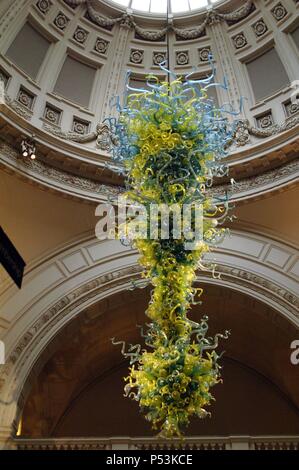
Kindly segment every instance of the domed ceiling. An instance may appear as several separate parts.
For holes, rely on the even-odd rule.
[[[243,107],[229,153],[230,177],[220,183],[216,181],[214,191],[232,191],[238,200],[246,198],[272,190],[275,170],[275,183],[284,186],[296,177],[299,106],[294,99],[294,91],[298,85],[298,64],[299,44],[298,9],[294,1],[272,0],[264,3],[253,0],[70,0],[27,0],[25,11],[16,0],[12,2],[0,2],[0,13],[3,17],[0,27],[0,85],[3,89],[4,101],[1,106],[0,127],[6,130],[1,136],[2,158],[9,167],[42,185],[46,185],[71,196],[97,201],[115,193],[124,181],[111,170],[112,136],[106,119],[116,111],[111,106],[117,96],[122,97],[126,88],[127,72],[131,72],[129,82],[132,88],[144,88],[149,73],[164,78],[159,64],[168,60],[168,66],[176,75],[184,77],[196,70],[196,78],[204,78],[211,73],[210,53],[212,54],[216,72],[216,82],[229,84],[227,92],[220,86],[209,89],[209,97],[220,107],[229,102],[236,111],[243,96]],[[20,160],[20,147],[24,135],[30,138],[34,133],[36,146],[36,161]],[[230,182],[231,178],[238,183],[232,188]],[[166,21],[167,4],[170,18]]]
[[[134,10],[152,13],[167,13],[167,0],[116,0],[111,2],[112,4],[117,2],[117,4]],[[169,12],[172,13],[186,12],[203,8],[216,3],[219,3],[219,0],[169,0]]]

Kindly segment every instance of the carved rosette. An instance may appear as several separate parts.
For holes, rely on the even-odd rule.
[[[53,23],[59,30],[64,31],[66,28],[70,20],[63,12],[59,12],[55,18]]]
[[[45,15],[46,14],[48,13],[52,5],[52,2],[49,0],[39,0],[36,4],[37,7],[40,12]]]
[[[247,44],[247,40],[244,33],[242,32],[232,37],[232,39],[234,46],[236,49],[240,49],[246,46]]]
[[[50,122],[51,124],[55,125],[59,125],[61,120],[62,112],[62,111],[54,107],[49,104],[47,104],[45,108],[44,115],[44,119]]]
[[[290,101],[288,101],[288,102],[284,104],[286,112],[286,114],[288,117],[293,115],[297,113],[299,110],[299,105],[297,103],[293,103]]]
[[[102,38],[98,37],[95,44],[94,49],[97,52],[101,54],[106,54],[108,49],[109,43],[109,42]]]
[[[157,66],[162,63],[166,61],[167,57],[167,53],[165,52],[160,52],[162,51],[155,52],[154,50],[153,55],[153,57],[152,62],[153,60],[153,65]]]
[[[144,51],[139,49],[131,49],[130,54],[130,62],[136,64],[141,64],[143,63],[144,55]]]
[[[21,87],[18,94],[17,99],[18,102],[24,106],[24,107],[29,109],[30,110],[34,109],[33,108],[35,97],[35,95],[34,95],[27,90],[25,88]]]
[[[85,121],[78,118],[74,117],[73,121],[72,130],[74,133],[82,135],[86,135],[88,133],[90,125],[90,122]]]
[[[262,129],[268,128],[272,126],[273,126],[274,123],[273,118],[271,110],[270,112],[264,113],[264,114],[259,116],[256,118],[258,126],[259,127]]]
[[[176,65],[180,66],[184,65],[188,65],[189,63],[189,51],[185,50],[187,51],[176,51]]]
[[[76,29],[76,30],[73,35],[73,39],[80,44],[84,44],[85,43],[89,33],[85,29],[80,26],[79,25]]]
[[[282,3],[280,2],[276,5],[275,5],[271,12],[276,21],[281,21],[288,13],[286,9]]]
[[[208,62],[211,54],[211,50],[210,46],[206,46],[208,47],[205,47],[198,49],[198,53],[200,62]]]
[[[262,18],[260,19],[252,25],[252,27],[256,36],[259,37],[263,36],[268,30],[268,28],[264,20]]]

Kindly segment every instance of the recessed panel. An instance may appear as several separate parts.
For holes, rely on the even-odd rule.
[[[44,37],[28,23],[26,22],[13,41],[6,53],[6,56],[14,63],[31,77],[35,79],[38,73],[50,45],[50,42]]]
[[[289,83],[289,79],[279,56],[276,50],[274,48],[261,55],[247,64],[247,68],[249,75],[252,87],[257,102],[258,101],[268,96],[270,96],[280,89],[288,85]]]
[[[96,69],[73,58],[69,56],[67,56],[58,77],[54,90],[54,92],[84,107],[88,107],[95,77]]]

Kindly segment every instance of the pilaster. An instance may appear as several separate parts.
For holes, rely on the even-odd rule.
[[[125,83],[124,80],[125,79],[124,66],[127,48],[127,42],[130,29],[129,22],[123,21],[119,26],[117,41],[114,54],[114,57],[110,68],[106,91],[105,93],[103,109],[102,115],[102,119],[106,118],[114,113],[115,113],[115,109],[111,109],[111,100],[116,96],[121,94]]]

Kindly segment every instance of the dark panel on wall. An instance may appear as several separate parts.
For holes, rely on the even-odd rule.
[[[85,107],[89,106],[90,97],[95,77],[96,69],[77,60],[69,56],[67,56],[58,77],[54,90],[54,92],[64,97]]]
[[[44,37],[28,23],[26,23],[19,32],[10,46],[6,53],[7,57],[31,77],[35,80],[50,45],[50,42]]]
[[[282,63],[275,49],[273,48],[251,61],[247,63],[247,68],[256,100],[257,101],[273,94],[283,87],[289,85],[289,79]]]

